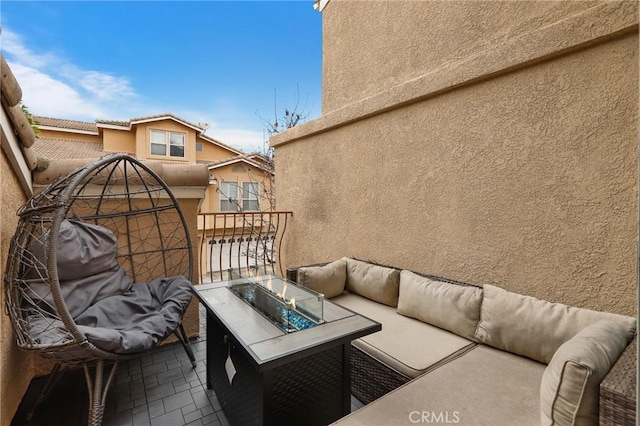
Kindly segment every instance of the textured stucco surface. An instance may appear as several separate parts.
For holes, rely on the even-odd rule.
[[[489,283],[544,299],[636,316],[637,166],[638,40],[636,31],[486,80],[467,84],[432,98],[276,146],[276,174],[278,178],[278,208],[295,212],[284,242],[283,256],[285,267],[329,260],[348,255],[479,284]],[[330,109],[390,83],[385,76],[375,76],[376,83],[364,90],[353,74],[347,84],[329,72],[323,83],[323,92],[347,92],[340,100],[330,93]],[[368,41],[342,46],[336,28],[325,26],[325,64],[346,68],[336,57],[360,50],[373,50]],[[584,4],[567,5],[536,4],[539,12],[551,7],[557,20]],[[340,14],[333,1],[325,9],[323,19],[348,19]],[[368,33],[364,26],[351,21],[349,31]],[[376,68],[384,59],[366,60],[368,69]],[[528,26],[527,17],[511,11],[522,20],[511,25]],[[418,19],[414,20],[428,28],[435,18]],[[452,27],[439,30],[454,38]],[[395,63],[395,56],[386,53],[386,61]],[[357,56],[347,62],[359,68]],[[409,29],[413,18],[403,15]],[[475,5],[467,10],[471,19]],[[386,7],[374,2],[373,9]]]
[[[0,294],[2,310],[0,317],[0,425],[7,426],[11,423],[12,418],[31,379],[31,369],[28,355],[18,349],[14,342],[13,331],[9,317],[4,314],[4,290]],[[4,276],[10,240],[13,235],[18,219],[15,212],[26,200],[24,193],[3,151],[0,162],[0,176],[1,194],[0,213],[2,217],[0,243],[1,264],[0,269],[3,277]]]
[[[323,12],[323,77],[323,114],[342,106],[374,94],[386,88],[411,79],[448,64],[463,60],[486,49],[580,13],[603,1],[407,1],[403,0],[371,1],[331,0]]]

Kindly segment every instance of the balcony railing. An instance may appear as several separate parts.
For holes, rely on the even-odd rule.
[[[292,212],[288,211],[268,212],[202,213],[198,215],[198,248],[200,252],[199,272],[202,282],[210,282],[224,280],[229,270],[244,271],[257,270],[282,276],[283,273],[279,256],[282,239]]]

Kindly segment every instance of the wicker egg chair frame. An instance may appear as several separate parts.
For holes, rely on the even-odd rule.
[[[183,276],[192,282],[193,261],[192,247],[187,223],[178,201],[160,177],[151,167],[126,154],[115,154],[101,159],[59,178],[33,197],[18,211],[19,221],[10,246],[4,282],[6,308],[11,320],[19,347],[55,361],[54,369],[30,414],[46,396],[62,373],[70,367],[83,365],[89,394],[89,425],[101,425],[107,391],[113,379],[118,362],[138,357],[141,353],[116,353],[104,350],[91,343],[78,327],[68,309],[60,284],[58,264],[57,241],[62,221],[69,219],[97,225],[108,229],[118,238],[116,261],[136,283],[147,283],[158,277]],[[30,280],[24,277],[27,270],[39,270],[39,280],[48,284],[53,304],[36,297],[30,289]],[[54,329],[61,337],[53,343],[41,344],[33,328],[34,319],[50,324],[44,332]],[[195,359],[184,327],[181,322],[173,333],[183,345],[194,368]],[[31,252],[34,241],[46,241],[43,258]],[[105,372],[105,365],[111,365],[109,372]]]

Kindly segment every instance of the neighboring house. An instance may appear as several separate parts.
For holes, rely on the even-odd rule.
[[[98,120],[94,123],[46,117],[37,117],[41,134],[34,145],[39,161],[45,163],[58,159],[96,159],[111,152],[127,152],[139,159],[174,164],[205,164],[209,171],[209,184],[199,208],[197,244],[201,255],[203,273],[239,266],[237,260],[232,261],[228,255],[232,242],[226,240],[223,236],[241,232],[275,234],[262,215],[248,216],[247,220],[241,216],[217,217],[213,214],[244,212],[250,213],[274,211],[275,197],[273,173],[269,160],[258,154],[248,155],[204,134],[205,128],[171,114],[162,114],[122,121]],[[226,241],[215,246],[215,254],[207,244],[216,239]],[[247,241],[243,241],[242,251],[256,254],[247,247]]]
[[[234,211],[270,211],[272,202],[264,196],[272,185],[272,175],[262,162],[209,136],[204,134],[205,128],[171,114],[162,114],[136,118],[126,121],[98,120],[94,123],[46,117],[37,117],[41,133],[33,148],[41,159],[78,158],[98,158],[110,152],[124,152],[132,154],[139,159],[161,161],[167,163],[199,163],[208,165],[212,180],[201,208],[201,213],[210,213]]]
[[[638,165],[638,2],[585,2],[403,1],[393,2],[321,0],[316,5],[323,17],[322,117],[272,137],[278,181],[278,209],[293,211],[294,218],[282,243],[284,268],[350,256],[477,284],[492,283],[513,291],[553,301],[633,316],[637,316]]]
[[[203,209],[212,212],[236,212],[240,210],[246,212],[271,210],[274,203],[274,189],[271,185],[273,172],[264,164],[254,160],[250,157],[242,156],[219,161],[208,165],[211,177],[211,184],[218,187],[218,196],[204,199]]]

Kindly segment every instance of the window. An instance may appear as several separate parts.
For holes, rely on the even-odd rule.
[[[225,181],[219,183],[220,205],[220,212],[234,212],[238,210],[238,186],[237,182],[223,182]]]
[[[203,152],[203,144],[201,143],[196,143],[196,151],[199,152]]]
[[[259,185],[257,182],[244,182],[243,185],[242,198],[242,202],[243,210],[248,211],[259,211],[259,201],[258,197]]]
[[[151,150],[151,154],[155,155],[185,158],[185,133],[160,131],[156,130],[151,130],[150,134]]]
[[[223,212],[234,212],[239,210],[241,206],[243,211],[259,211],[259,184],[255,182],[243,182],[241,185],[237,182],[224,181],[219,183],[220,211]],[[240,199],[242,202],[240,205]]]

